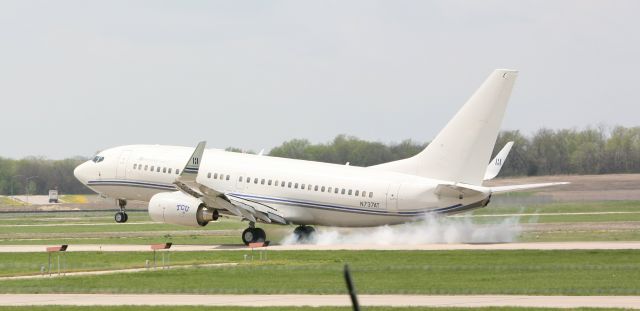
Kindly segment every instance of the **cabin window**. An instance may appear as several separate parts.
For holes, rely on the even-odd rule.
[[[369,192],[369,198],[372,198],[373,197],[373,193],[371,192]]]
[[[298,183],[295,183],[294,186],[295,189],[298,189]]]
[[[362,197],[366,197],[366,191],[362,191]]]
[[[178,169],[176,169],[176,175],[179,175],[180,170]]]
[[[166,173],[167,168],[165,167],[163,167],[162,170],[163,173]]]
[[[321,192],[325,192],[325,186],[322,186],[321,188]]]
[[[172,168],[168,168],[168,174],[171,174],[172,172]]]
[[[207,175],[207,178],[211,178],[211,173],[210,171]]]
[[[348,191],[348,195],[352,195],[352,189],[349,189]]]
[[[225,176],[224,178],[225,175],[224,174],[220,174],[219,177],[220,180],[224,180]]]
[[[319,189],[318,185],[315,185],[314,190],[314,191],[318,191],[318,187]]]
[[[257,184],[259,179],[258,178],[254,178],[254,184]]]
[[[332,187],[328,187],[327,192],[331,193],[332,191]]]
[[[345,194],[345,190],[344,187],[341,191],[341,194],[344,195]]]
[[[271,186],[272,185],[272,181],[270,178],[268,181],[268,185]]]
[[[312,186],[310,183],[308,186],[308,190],[311,191],[312,190]]]
[[[230,180],[230,175],[226,175],[226,179],[227,181]]]
[[[154,166],[151,166],[150,168],[150,172],[151,170],[153,173],[154,169]]]
[[[355,196],[359,196],[359,190],[356,190],[355,192]]]
[[[218,177],[218,173],[214,173],[214,177],[212,178],[217,179]]]
[[[284,181],[281,182],[281,187],[285,187],[286,186],[286,182]]]
[[[247,177],[246,182],[249,183],[250,183],[251,179],[250,177]]]
[[[291,188],[292,186],[292,182],[288,182],[288,188]]]
[[[238,181],[241,182],[243,181],[243,177],[241,176],[240,176]]]
[[[156,168],[156,172],[160,172],[160,169],[162,168],[158,167]]]
[[[133,169],[136,169],[137,168],[137,164],[134,164],[133,167]]]
[[[265,179],[262,179],[261,182],[262,185],[266,184],[265,183]]]
[[[304,190],[305,188],[305,184],[301,184],[301,189]]]

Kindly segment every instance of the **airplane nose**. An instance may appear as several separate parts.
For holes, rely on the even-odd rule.
[[[74,175],[81,183],[86,184],[88,179],[86,170],[87,162],[84,162],[75,168],[73,174],[74,172]]]

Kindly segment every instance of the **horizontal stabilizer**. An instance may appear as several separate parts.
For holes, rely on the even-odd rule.
[[[553,186],[571,184],[568,182],[555,182],[551,183],[544,183],[532,184],[514,185],[506,186],[490,187],[492,193],[502,193],[518,191],[533,189],[546,187]]]
[[[488,194],[488,188],[486,187],[469,185],[465,184],[439,184],[436,188],[434,192],[437,195],[443,197],[453,197],[457,198],[461,196],[465,197],[482,194]]]
[[[513,145],[514,141],[509,141],[489,164],[485,172],[484,180],[490,180],[496,177],[499,173]]]

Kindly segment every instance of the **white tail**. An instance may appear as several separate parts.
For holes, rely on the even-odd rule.
[[[458,182],[474,185],[481,185],[487,165],[494,147],[503,117],[517,74],[515,70],[499,69],[494,71],[426,148],[416,156],[410,158],[374,166],[375,168],[422,176],[442,180]]]

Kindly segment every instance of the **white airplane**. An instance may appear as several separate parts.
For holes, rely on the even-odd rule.
[[[205,142],[199,143],[196,148],[156,145],[126,145],[105,150],[75,169],[74,174],[84,184],[101,195],[117,199],[121,210],[114,215],[116,222],[127,222],[126,201],[133,200],[149,202],[148,211],[153,220],[173,224],[192,226],[204,226],[224,215],[235,216],[250,223],[242,235],[244,244],[266,241],[266,233],[255,223],[292,224],[299,225],[293,232],[302,240],[307,238],[315,231],[310,225],[362,227],[398,224],[413,221],[428,213],[451,214],[486,206],[493,194],[557,185],[566,183],[548,183],[493,187],[482,186],[483,180],[493,178],[498,172],[511,145],[497,156],[499,164],[489,162],[512,88],[518,71],[501,69],[494,71],[430,144],[422,152],[410,158],[368,167],[359,167],[230,152],[217,149],[205,149]]]

